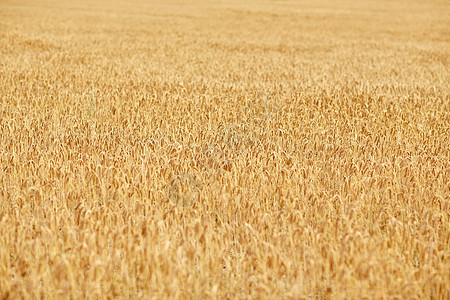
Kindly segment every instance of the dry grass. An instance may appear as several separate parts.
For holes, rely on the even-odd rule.
[[[171,1],[24,1],[0,0],[0,298],[229,298],[312,298],[316,299],[381,298],[450,299],[450,114],[449,79],[450,6],[447,1]]]

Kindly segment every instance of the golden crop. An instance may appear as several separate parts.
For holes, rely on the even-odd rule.
[[[450,49],[450,4],[446,1],[304,0],[268,1],[188,1],[100,0],[96,1],[0,0],[0,299],[34,298],[221,299],[449,299],[450,295]]]

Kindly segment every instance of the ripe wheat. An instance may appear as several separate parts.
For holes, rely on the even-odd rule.
[[[444,1],[205,1],[164,1],[122,0],[100,1],[1,0],[0,13],[0,299],[35,298],[171,298],[340,299],[387,298],[450,299],[450,146],[449,51],[450,5]]]

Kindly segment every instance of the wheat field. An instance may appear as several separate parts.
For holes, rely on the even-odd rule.
[[[450,299],[450,17],[449,1],[301,0],[261,1],[49,0],[0,0],[0,299],[434,299]]]

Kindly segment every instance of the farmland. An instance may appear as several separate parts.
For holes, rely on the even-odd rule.
[[[251,1],[61,0],[0,0],[0,299],[36,298],[213,299],[450,299],[450,109],[450,4],[445,1],[347,1]]]

